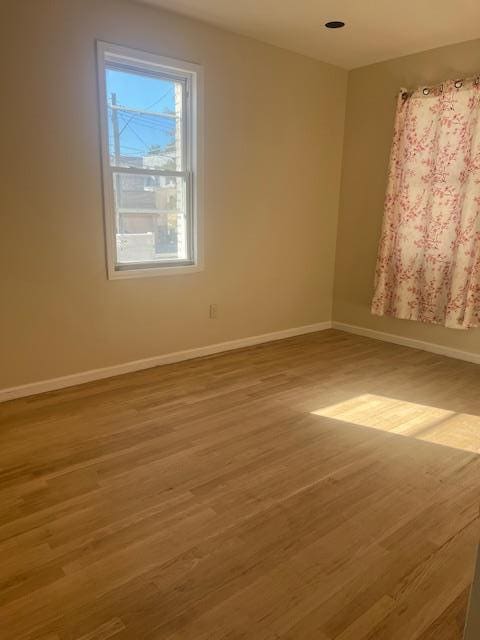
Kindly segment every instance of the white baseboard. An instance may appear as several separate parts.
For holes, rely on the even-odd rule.
[[[82,372],[14,387],[0,389],[0,402],[42,393],[101,379],[107,378],[127,373],[182,361],[201,357],[259,344],[283,339],[304,334],[325,330],[331,328],[333,324],[329,321],[282,330],[270,333],[242,338],[220,343],[166,354],[106,367]]]
[[[480,364],[480,354],[449,348],[436,343],[432,343],[375,330],[334,321],[332,321],[332,328],[354,334],[421,350],[477,364]]]

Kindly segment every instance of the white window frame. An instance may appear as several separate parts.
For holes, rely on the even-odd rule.
[[[203,267],[202,171],[203,143],[203,134],[201,125],[203,89],[203,68],[196,64],[165,57],[97,40],[97,54],[103,189],[107,268],[108,279],[119,279],[184,274],[201,271]],[[107,56],[134,70],[168,74],[177,78],[185,83],[184,110],[184,139],[185,149],[184,158],[186,165],[181,172],[162,172],[162,170],[142,170],[124,168],[118,169],[110,165],[106,79]],[[166,261],[162,264],[156,263],[116,264],[116,249],[115,200],[114,194],[113,179],[114,173],[126,173],[162,175],[175,173],[186,180],[187,218],[189,222],[190,259]]]

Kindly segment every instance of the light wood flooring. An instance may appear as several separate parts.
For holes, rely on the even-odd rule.
[[[144,371],[0,405],[0,636],[2,640],[240,640],[457,640],[461,638],[480,527],[480,366],[330,330],[215,356]]]

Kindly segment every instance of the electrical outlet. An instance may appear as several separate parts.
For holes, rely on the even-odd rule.
[[[209,311],[209,315],[210,319],[217,319],[218,315],[218,308],[217,304],[210,304]]]

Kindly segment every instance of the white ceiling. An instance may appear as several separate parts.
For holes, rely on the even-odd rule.
[[[400,56],[437,47],[480,37],[480,0],[141,0],[149,3],[208,22],[239,33],[349,69]],[[323,25],[330,20],[341,20],[347,23],[344,29],[326,30]]]

